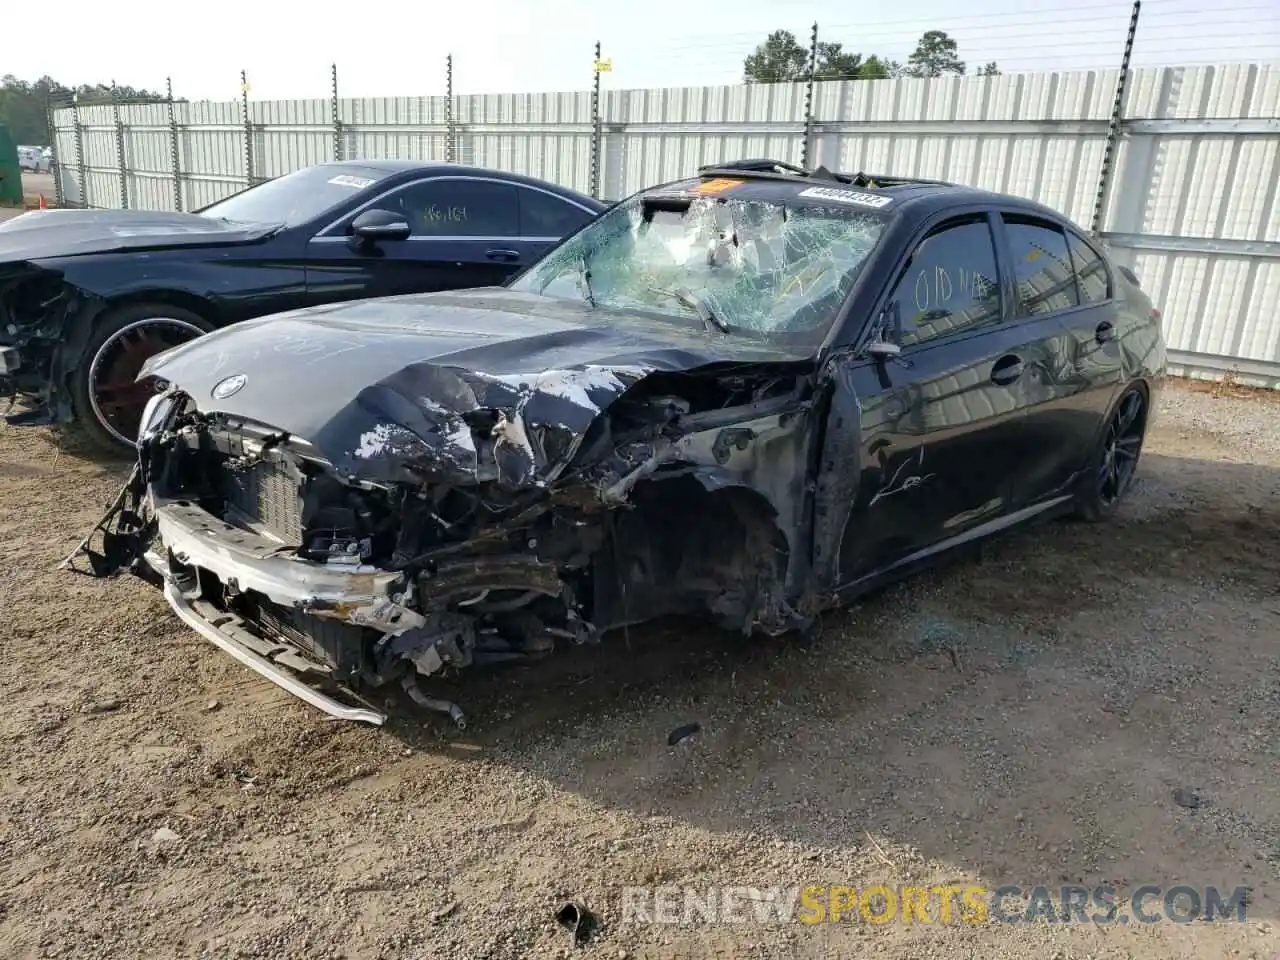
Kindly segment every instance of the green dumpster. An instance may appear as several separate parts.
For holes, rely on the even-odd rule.
[[[0,122],[0,204],[21,205],[24,197],[21,172],[18,160],[17,147],[6,124]]]

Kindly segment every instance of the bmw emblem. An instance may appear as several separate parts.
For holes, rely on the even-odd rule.
[[[211,395],[215,400],[225,400],[240,391],[245,385],[247,378],[245,374],[236,374],[220,381],[212,388]]]

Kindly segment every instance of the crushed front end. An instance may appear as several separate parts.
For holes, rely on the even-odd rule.
[[[100,308],[100,301],[63,280],[60,272],[31,262],[0,263],[0,398],[23,402],[29,409],[5,417],[11,425],[34,425],[64,422],[71,417],[70,397],[64,387],[67,374],[66,357],[83,345],[80,330],[87,330],[87,323],[73,323],[73,319],[93,316]]]
[[[606,630],[670,614],[700,614],[742,631],[785,632],[803,621],[790,602],[792,540],[803,512],[803,469],[809,443],[803,378],[765,373],[749,376],[660,375],[623,395],[570,440],[520,417],[515,408],[476,408],[440,421],[434,448],[392,423],[365,430],[348,457],[328,456],[310,442],[243,418],[202,412],[177,389],[154,399],[144,416],[136,470],[101,526],[101,550],[84,548],[98,576],[129,568],[160,585],[172,610],[189,626],[255,671],[337,718],[381,724],[386,716],[363,698],[372,690],[397,684],[418,703],[465,723],[459,707],[422,689],[420,681],[474,665],[534,660],[561,646],[596,642]],[[689,387],[680,395],[665,388],[668,380]]]

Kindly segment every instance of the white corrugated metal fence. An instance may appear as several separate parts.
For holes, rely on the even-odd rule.
[[[458,161],[533,175],[588,192],[598,135],[600,196],[614,200],[651,184],[688,175],[701,165],[728,159],[764,156],[799,164],[805,139],[804,83],[609,91],[602,95],[597,128],[589,93],[455,96],[450,124],[445,97],[248,101],[217,103],[180,103],[170,104],[79,106],[54,113],[55,145],[66,199],[91,206],[151,209],[197,209],[253,182],[325,160],[392,157],[443,161],[452,135]],[[1241,381],[1280,383],[1280,63],[1133,70],[1125,99],[1123,123],[1103,221],[1104,236],[1164,310],[1171,357],[1183,372],[1214,375],[1233,369]],[[1119,71],[816,83],[809,142],[811,162],[837,169],[948,180],[1034,198],[1090,226]]]

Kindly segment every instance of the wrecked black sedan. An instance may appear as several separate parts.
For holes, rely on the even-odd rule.
[[[394,160],[359,160],[311,166],[256,185],[192,213],[134,210],[53,210],[28,213],[0,224],[0,396],[22,397],[31,408],[6,418],[12,426],[72,424],[101,451],[132,453],[143,408],[163,382],[138,376],[144,362],[162,351],[238,321],[305,306],[370,297],[502,284],[606,208],[602,202],[554,184],[504,172],[449,164]]]
[[[352,698],[390,682],[461,722],[462,710],[443,695],[440,678],[469,665],[540,658],[558,647],[607,641],[610,630],[669,614],[702,615],[734,630],[775,636],[806,628],[816,615],[949,549],[1026,521],[1072,512],[1094,520],[1108,515],[1130,486],[1165,362],[1159,316],[1131,272],[1056,212],[1023,200],[950,185],[743,163],[635,194],[569,239],[506,287],[372,300],[299,310],[220,331],[154,358],[143,370],[172,384],[145,412],[136,471],[102,525],[104,546],[87,550],[98,575],[129,567],[156,580],[182,620],[244,663],[335,716],[380,723],[385,714]]]

